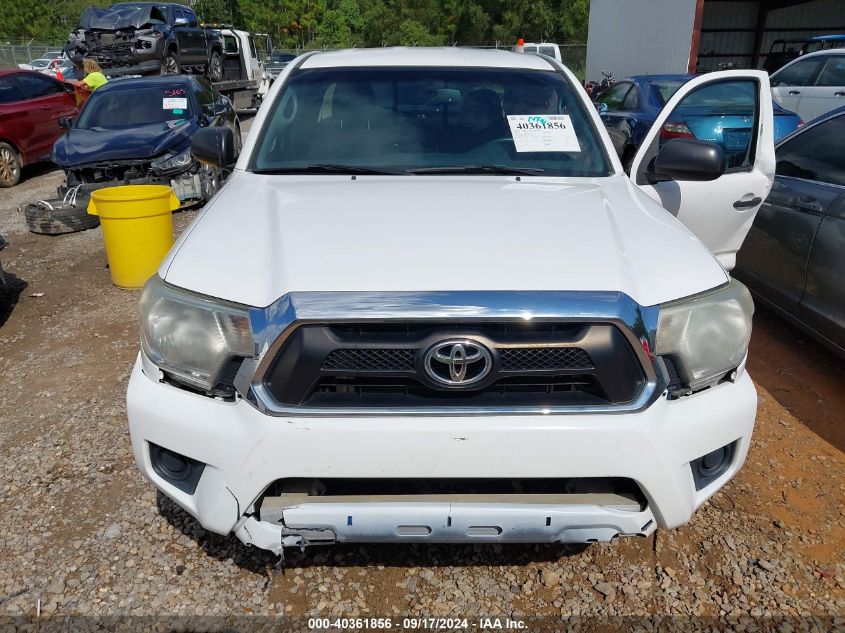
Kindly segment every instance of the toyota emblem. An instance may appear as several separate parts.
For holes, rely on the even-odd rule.
[[[491,372],[493,361],[490,351],[480,342],[469,339],[451,339],[438,342],[431,346],[425,353],[423,360],[424,369],[429,378],[437,384],[450,387],[466,387],[477,383],[485,378]]]

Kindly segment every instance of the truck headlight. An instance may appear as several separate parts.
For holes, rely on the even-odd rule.
[[[250,357],[254,355],[254,347],[247,307],[199,295],[167,285],[156,275],[146,283],[140,301],[141,341],[143,353],[157,366],[171,375],[176,380],[198,389],[211,390],[217,383],[217,379],[225,363],[232,357]]]
[[[730,371],[738,367],[746,354],[751,334],[754,306],[750,293],[743,284],[732,279],[726,286],[691,297],[661,305],[656,341],[656,355],[670,355],[678,365],[682,380],[693,390],[716,381]]]
[[[152,163],[153,170],[158,174],[162,175],[170,173],[179,172],[183,171],[189,167],[193,160],[190,149],[189,148],[177,154],[165,157]]]

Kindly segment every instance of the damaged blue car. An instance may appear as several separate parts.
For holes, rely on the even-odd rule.
[[[83,194],[103,187],[128,184],[162,184],[171,186],[184,207],[205,202],[216,192],[222,175],[218,170],[199,163],[191,155],[191,136],[200,128],[212,126],[226,126],[233,130],[237,151],[241,144],[240,126],[236,113],[229,100],[218,92],[205,78],[197,76],[161,76],[119,79],[113,80],[94,91],[75,121],[67,118],[59,121],[68,131],[53,145],[52,160],[66,172],[66,190],[77,188]]]

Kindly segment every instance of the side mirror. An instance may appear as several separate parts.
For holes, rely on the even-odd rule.
[[[73,84],[69,83],[64,83],[63,86],[65,92],[69,94],[74,94],[76,90],[76,88]],[[72,70],[68,72],[72,72]]]
[[[691,139],[671,139],[660,149],[653,161],[647,174],[650,181],[655,182],[663,180],[696,181],[713,181],[725,173],[725,161],[722,148],[717,144]]]
[[[604,114],[608,111],[608,107],[606,103],[598,102],[594,102],[594,105],[599,114]]]
[[[221,114],[226,111],[226,104],[221,101],[217,101],[207,104],[203,108],[203,113],[209,117],[213,117]]]
[[[208,127],[197,130],[191,138],[191,151],[194,158],[199,161],[213,167],[225,167],[231,165],[235,162],[235,147],[234,136],[231,129],[227,127]]]
[[[70,117],[60,117],[58,120],[58,126],[63,129],[70,129],[73,125],[74,118]]]
[[[188,26],[188,22],[187,18],[179,17],[174,20],[174,26]]]

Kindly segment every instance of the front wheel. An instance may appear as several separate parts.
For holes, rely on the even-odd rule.
[[[177,75],[181,73],[181,69],[178,57],[175,51],[169,51],[162,60],[161,67],[161,75]]]
[[[20,158],[16,150],[10,145],[4,142],[0,142],[0,186],[5,188],[14,186],[19,182],[21,174],[21,163]]]
[[[205,204],[218,190],[220,186],[220,169],[203,164],[199,169],[199,173],[202,199],[200,204]]]
[[[207,70],[207,78],[213,83],[222,81],[223,77],[223,63],[220,54],[216,51],[212,52]]]

